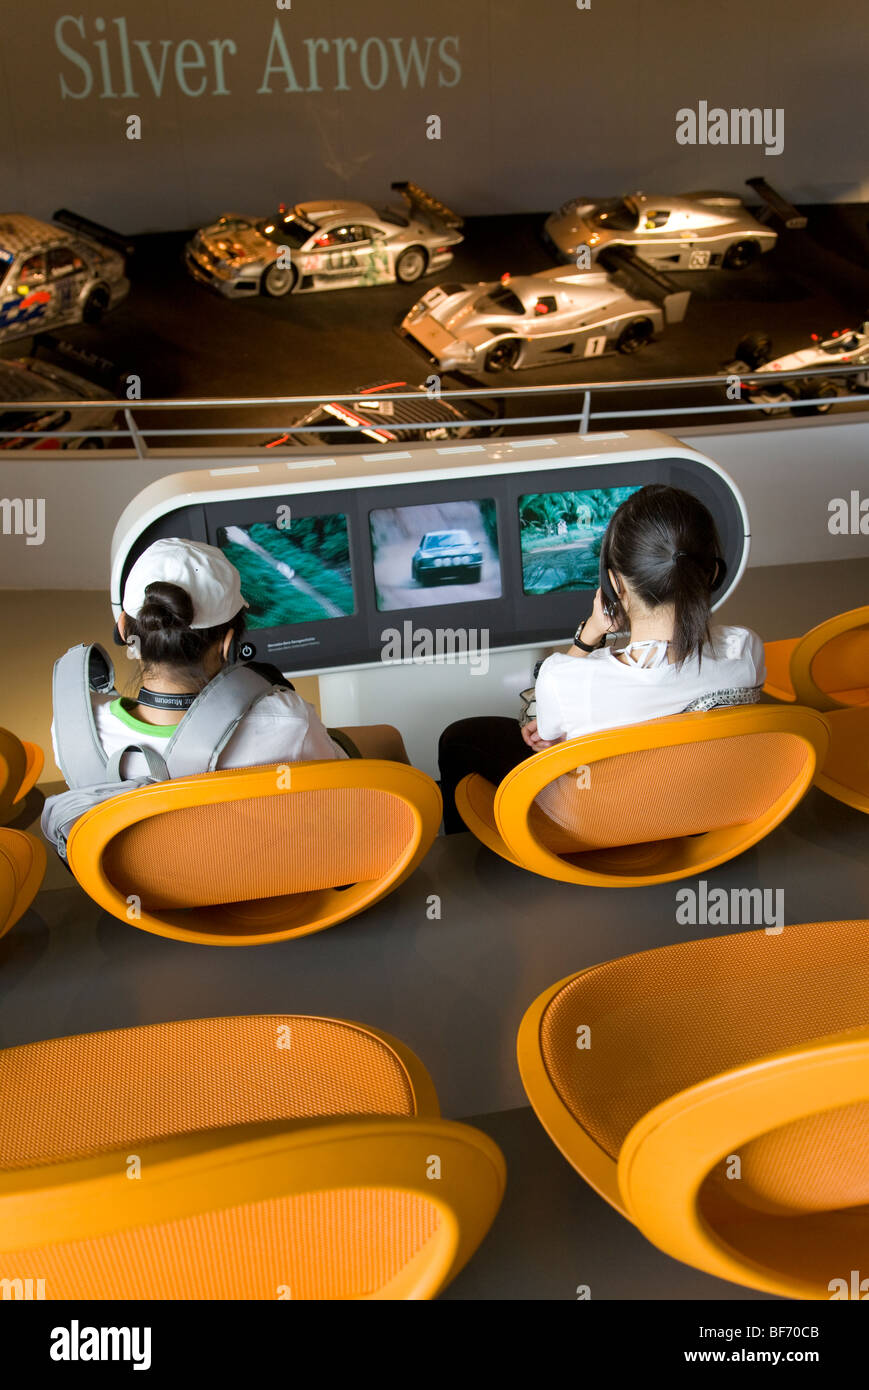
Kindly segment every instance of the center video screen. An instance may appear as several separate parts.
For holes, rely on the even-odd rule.
[[[259,522],[245,526],[233,525],[218,528],[217,544],[241,575],[241,593],[247,601],[246,624],[249,629],[271,628],[349,616],[356,610],[350,559],[347,519],[342,513],[295,518],[288,507],[279,523]]]
[[[612,515],[627,498],[639,490],[639,485],[576,491],[523,494],[518,500],[523,589],[526,595],[541,595],[564,591],[596,589],[599,582],[599,564],[601,543]]]
[[[371,511],[369,517],[377,607],[379,612],[499,598],[502,594],[496,509],[494,499],[433,503]]]

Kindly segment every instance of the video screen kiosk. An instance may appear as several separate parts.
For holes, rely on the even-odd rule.
[[[272,662],[288,675],[318,675],[322,715],[327,725],[393,723],[401,729],[413,761],[433,772],[439,731],[454,719],[478,713],[518,714],[518,692],[531,684],[534,662],[555,648],[566,648],[597,587],[600,541],[613,510],[635,489],[656,481],[688,489],[708,506],[718,526],[728,577],[713,598],[717,608],[737,585],[748,561],[749,529],[744,502],[734,483],[714,461],[667,435],[640,431],[614,434],[556,436],[437,446],[430,443],[364,454],[344,448],[317,458],[290,456],[171,475],[145,488],[125,509],[112,536],[111,599],[117,617],[127,571],[155,539],[179,536],[219,546],[239,569],[249,606],[243,658]]]

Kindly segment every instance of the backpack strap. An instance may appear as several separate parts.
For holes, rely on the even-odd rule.
[[[125,780],[121,775],[120,768],[121,761],[127,752],[139,752],[145,758],[150,778],[155,781],[164,781],[169,780],[169,774],[166,762],[160,753],[146,745],[130,744],[123,748],[115,751],[107,761],[105,771],[105,781],[110,782],[121,782]]]
[[[54,664],[52,694],[58,761],[67,783],[71,788],[97,784],[104,780],[107,758],[97,732],[90,695],[92,691],[103,693],[114,693],[114,666],[103,647],[98,644],[80,644],[70,649]]]
[[[166,749],[164,755],[169,777],[176,778],[214,770],[220,755],[248,711],[273,689],[273,682],[242,664],[237,664],[223,669],[207,684],[181,720]]]

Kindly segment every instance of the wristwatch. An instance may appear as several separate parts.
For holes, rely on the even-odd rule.
[[[574,645],[585,652],[590,653],[605,646],[606,642],[606,634],[603,634],[600,639],[596,644],[588,644],[582,640],[582,633],[586,624],[588,621],[588,617],[582,621],[573,638]]]

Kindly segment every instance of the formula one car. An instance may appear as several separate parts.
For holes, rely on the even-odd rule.
[[[495,372],[593,358],[615,350],[632,354],[660,335],[666,323],[678,322],[684,316],[689,294],[667,293],[671,288],[665,278],[634,262],[629,275],[628,253],[620,253],[623,265],[613,276],[600,269],[586,271],[557,267],[523,277],[502,276],[500,282],[471,285],[439,284],[420,299],[403,319],[400,331],[414,340],[439,368]],[[637,297],[641,287],[659,300]],[[615,252],[609,254],[608,263],[614,264]]]
[[[113,398],[109,392],[69,371],[29,357],[18,359],[0,359],[0,400],[10,404],[0,411],[0,450],[78,448],[100,448],[108,441],[98,437],[84,438],[70,432],[93,430],[114,430],[117,426],[116,411],[102,403]],[[93,407],[74,411],[52,407],[51,401],[74,400],[93,401]],[[34,438],[33,431],[53,431],[50,436]]]
[[[869,389],[869,319],[857,330],[836,330],[828,340],[821,340],[818,334],[811,335],[811,346],[774,358],[770,338],[762,333],[749,333],[737,345],[735,359],[726,367],[730,374],[744,372],[782,372],[820,367],[854,366],[856,371],[827,378],[819,374],[793,380],[782,379],[766,383],[757,380],[741,382],[742,397],[768,408],[763,412],[769,414],[786,407],[794,416],[829,413],[839,395]],[[817,405],[797,407],[792,404],[802,400],[821,400]]]
[[[424,586],[456,580],[463,583],[476,583],[480,581],[483,561],[482,550],[465,529],[425,532],[412,558],[411,568],[413,580]]]
[[[575,262],[580,248],[586,245],[593,261],[606,247],[631,246],[645,260],[663,270],[744,269],[776,244],[778,233],[752,214],[737,195],[719,192],[701,192],[676,196],[638,194],[591,203],[577,198],[569,201],[547,219],[544,230],[545,239],[560,259]],[[804,227],[807,220],[760,178],[747,181],[767,203],[764,215],[772,215],[789,228]]]
[[[344,200],[309,202],[281,208],[273,216],[259,219],[227,213],[214,224],[197,232],[185,248],[186,266],[193,277],[231,298],[260,294],[279,298],[289,293],[366,286],[398,281],[408,284],[451,263],[453,247],[462,241],[462,219],[413,182],[391,185],[401,196],[405,207],[377,206]]]
[[[429,396],[426,388],[399,381],[385,381],[360,389],[357,400],[350,402],[331,402],[318,405],[299,418],[294,428],[269,441],[266,448],[293,444],[334,446],[348,444],[381,443],[457,439],[500,432],[505,401],[489,398],[481,402],[469,399],[460,402]],[[383,399],[383,392],[414,392],[414,398],[397,400]],[[457,389],[444,380],[443,390]]]
[[[130,291],[126,276],[124,251],[130,250],[114,232],[63,209],[54,215],[55,223],[47,223],[24,214],[0,214],[0,342],[37,333],[45,329],[76,322],[95,323]]]

